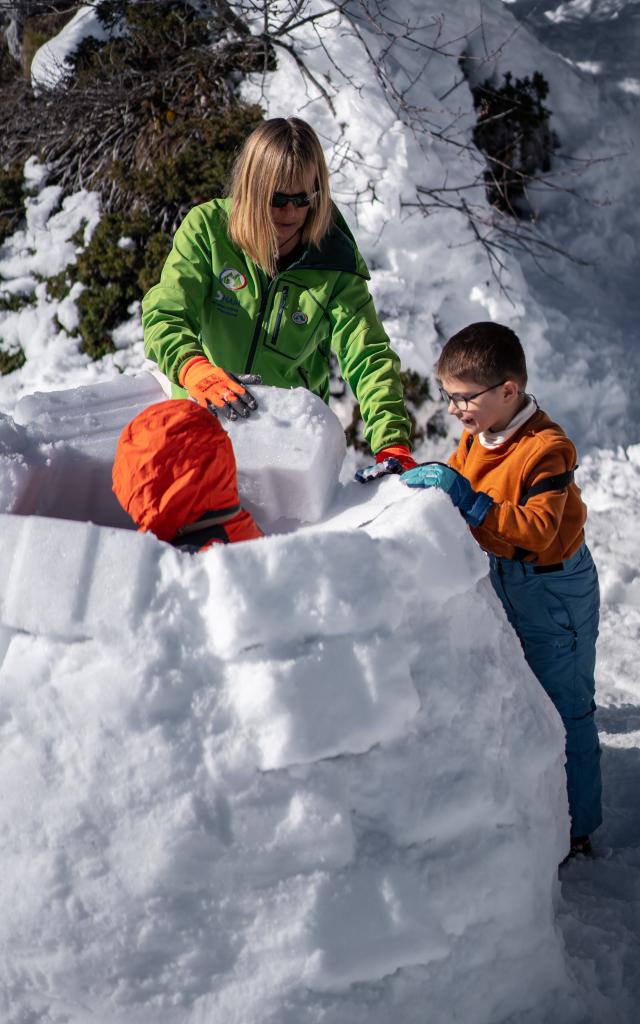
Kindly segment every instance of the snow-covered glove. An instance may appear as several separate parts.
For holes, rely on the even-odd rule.
[[[400,473],[417,465],[410,454],[410,450],[407,445],[398,444],[381,449],[375,456],[376,464],[358,470],[355,475],[355,479],[361,483],[367,483],[386,475]]]
[[[452,502],[459,510],[469,525],[476,527],[480,526],[493,502],[487,493],[474,490],[466,478],[451,467],[439,462],[430,462],[416,467],[404,473],[401,478],[401,482],[410,487],[419,488],[436,488],[447,492]]]
[[[219,410],[227,417],[233,420],[242,417],[248,417],[258,404],[255,398],[246,385],[251,384],[260,384],[262,379],[259,375],[236,375],[213,365],[204,357],[196,356],[185,364],[179,375],[180,383],[198,404],[213,411]]]

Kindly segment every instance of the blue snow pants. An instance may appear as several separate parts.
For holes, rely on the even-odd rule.
[[[600,747],[594,716],[595,706],[595,650],[599,618],[599,586],[596,568],[586,544],[553,571],[542,573],[536,564],[490,556],[490,579],[511,624],[519,637],[527,662],[560,714],[566,731],[566,772],[572,838],[591,834],[602,822],[601,799]]]

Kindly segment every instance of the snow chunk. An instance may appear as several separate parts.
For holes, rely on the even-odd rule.
[[[49,456],[47,467],[33,476],[15,510],[22,514],[88,521],[107,526],[131,527],[132,523],[112,492],[111,471],[118,439],[125,424],[150,403],[165,398],[160,385],[151,374],[141,374],[136,376],[123,375],[112,381],[57,392],[37,393],[22,398],[16,405],[15,416],[17,422],[27,427],[31,435],[39,440]]]
[[[38,448],[25,429],[15,424],[11,417],[0,414],[0,512],[13,512],[20,497],[28,486],[31,475],[38,464],[42,462]]]
[[[213,649],[222,657],[261,645],[295,644],[321,636],[357,635],[378,630],[392,630],[400,621],[402,610],[393,589],[388,586],[387,568],[380,548],[364,531],[326,534],[310,532],[270,538],[268,544],[261,542],[210,549],[201,556],[209,581],[209,593],[204,611],[211,625]],[[261,615],[251,614],[259,606]]]
[[[111,491],[111,469],[119,436],[126,423],[145,407],[167,397],[159,380],[151,372],[134,375],[123,375],[111,381],[62,391],[32,394],[19,400],[14,418],[50,447],[50,468],[32,486],[18,510],[23,513],[92,521],[102,525],[129,526],[133,525]],[[236,456],[239,492],[243,502],[267,531],[278,520],[316,522],[325,513],[335,492],[346,445],[341,423],[321,399],[302,388],[290,390],[258,386],[259,409],[247,420],[221,421],[231,436]]]
[[[236,457],[239,489],[243,502],[265,529],[282,518],[311,523],[319,521],[327,510],[334,495],[346,449],[345,435],[338,418],[320,398],[303,388],[287,390],[253,385],[252,390],[259,403],[259,409],[247,419],[230,422],[221,420],[232,440]]]
[[[0,600],[0,622],[8,627],[38,634],[70,638],[101,634],[102,630],[112,633],[115,628],[129,630],[134,629],[144,602],[144,594],[155,573],[154,566],[162,550],[153,537],[115,529],[102,529],[90,523],[67,522],[36,516],[0,515],[2,542],[0,546],[0,577],[4,582]],[[114,621],[114,608],[118,608],[117,625]]]
[[[375,635],[362,642],[343,637],[313,643],[295,658],[256,662],[249,660],[232,672],[231,701],[241,723],[249,728],[259,750],[258,764],[264,771],[300,762],[309,762],[339,754],[364,752],[376,743],[398,737],[418,710],[419,700],[411,680],[406,650],[398,651],[390,639]]]

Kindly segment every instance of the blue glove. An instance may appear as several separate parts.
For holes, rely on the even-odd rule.
[[[394,457],[389,457],[379,463],[357,470],[354,479],[361,483],[367,483],[385,475],[392,474],[398,474],[403,472],[403,467],[400,461]]]
[[[401,482],[410,487],[428,488],[433,487],[447,492],[452,502],[460,511],[467,522],[474,527],[480,526],[493,502],[485,492],[476,492],[464,476],[447,465],[437,462],[432,462],[421,465],[402,474]]]

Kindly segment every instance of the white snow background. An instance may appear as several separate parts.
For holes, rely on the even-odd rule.
[[[263,88],[269,116],[298,113],[316,125],[326,146],[336,198],[374,182],[377,199],[349,217],[372,271],[372,292],[405,368],[429,372],[445,337],[473,320],[493,318],[517,330],[528,354],[531,392],[571,433],[579,449],[578,479],[589,508],[588,540],[600,571],[603,604],[597,676],[606,820],[594,837],[595,857],[556,872],[568,835],[560,722],[529,671],[486,578],[487,562],[444,495],[409,493],[393,478],[364,489],[351,481],[355,458],[349,451],[331,505],[332,474],[289,475],[290,494],[299,485],[302,527],[264,512],[275,537],[191,557],[130,530],[97,500],[120,421],[162,393],[143,358],[138,308],[115,334],[117,353],[95,364],[77,352],[75,294],[60,303],[48,301],[38,273],[54,274],[76,255],[71,238],[85,218],[88,234],[101,216],[96,195],[81,193],[63,200],[34,160],[25,169],[33,188],[25,225],[0,250],[2,288],[35,293],[35,305],[0,316],[1,336],[27,353],[25,367],[0,380],[0,837],[0,1013],[7,1024],[151,1024],[387,1024],[633,1022],[640,998],[639,844],[640,690],[636,670],[640,593],[636,540],[640,489],[638,210],[639,4],[611,1],[486,3],[472,3],[447,4],[444,33],[460,53],[497,52],[496,67],[520,75],[540,69],[550,83],[554,127],[573,158],[614,157],[591,164],[578,185],[595,206],[561,191],[539,194],[540,228],[551,243],[574,252],[589,264],[507,257],[508,298],[491,278],[483,252],[457,214],[410,218],[400,203],[426,175],[464,177],[466,155],[433,140],[427,165],[415,137],[394,117],[366,60],[335,17],[327,20],[322,39],[336,63],[350,68],[361,88],[341,83],[332,115],[323,100],[304,94],[297,69],[284,58],[273,77],[246,87],[253,97]],[[443,96],[460,78],[455,61],[435,56],[411,90],[438,117]],[[298,446],[310,452],[336,421],[311,409],[296,412]],[[437,3],[397,0],[394,13],[424,21],[441,14]],[[302,26],[309,67],[326,70],[327,55]],[[455,92],[467,137],[474,121],[470,92],[464,83]],[[256,427],[275,440],[278,409],[266,400]],[[398,87],[406,86],[419,57],[408,48],[396,69]],[[451,438],[423,445],[420,457],[445,457],[454,443]],[[353,162],[334,144],[344,122]],[[48,50],[61,65],[67,50],[60,40]]]

